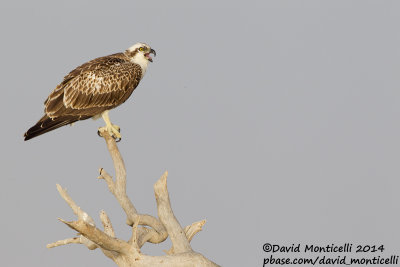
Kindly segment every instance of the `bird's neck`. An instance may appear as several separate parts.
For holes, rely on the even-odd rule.
[[[143,77],[147,69],[149,62],[142,54],[136,53],[138,54],[133,55],[133,57],[130,57],[130,61],[133,63],[137,64],[141,67],[142,71],[142,77]]]

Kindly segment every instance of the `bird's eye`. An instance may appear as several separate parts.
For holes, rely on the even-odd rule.
[[[140,46],[139,51],[144,51],[144,49],[145,48],[141,47]]]

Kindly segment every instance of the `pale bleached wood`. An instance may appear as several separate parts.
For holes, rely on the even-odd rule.
[[[75,237],[57,241],[49,244],[45,247],[49,248],[53,248],[59,246],[70,244],[83,244],[87,246],[88,248],[92,250],[97,248],[98,246],[89,240],[83,236],[80,235],[80,236]],[[90,241],[90,244],[85,243],[88,241]]]
[[[133,252],[130,245],[126,242],[117,238],[108,235],[99,229],[92,225],[82,220],[74,221],[66,221],[59,219],[62,222],[71,228],[75,230],[96,244],[100,247],[106,250],[113,251],[120,253],[124,253],[125,254]]]
[[[105,231],[103,231],[97,228],[92,218],[78,206],[61,186],[57,185],[59,193],[71,208],[78,218],[76,221],[66,221],[59,219],[68,226],[78,232],[79,236],[58,241],[47,245],[48,248],[69,244],[83,244],[91,249],[100,248],[106,256],[113,260],[118,266],[123,267],[166,266],[176,267],[219,266],[198,253],[193,251],[189,243],[195,234],[199,232],[204,224],[205,220],[194,223],[182,229],[172,210],[167,187],[167,172],[155,183],[154,190],[156,198],[158,214],[158,218],[145,214],[139,214],[131,201],[126,194],[126,172],[124,163],[114,139],[109,136],[107,132],[101,132],[104,138],[114,163],[116,179],[114,180],[104,169],[100,169],[100,178],[105,180],[111,193],[114,195],[125,212],[127,217],[127,224],[132,227],[132,232],[131,237],[128,242],[115,237],[115,232],[110,219],[104,210],[100,212],[100,218]],[[145,242],[156,243],[162,243],[169,235],[174,246],[163,256],[152,256],[141,253],[140,249]]]
[[[206,222],[206,220],[201,220],[203,221],[194,222],[193,224],[186,226],[184,230],[186,237],[188,240],[190,242],[196,233],[200,232],[202,229],[202,228]],[[166,252],[165,250],[166,254],[171,255],[175,253],[174,249],[172,246],[171,249],[167,251]]]
[[[167,179],[168,173],[167,170],[155,184],[154,189],[158,211],[158,215],[161,221],[167,230],[169,236],[172,242],[172,250],[175,253],[180,253],[191,252],[192,249],[186,236],[184,231],[175,216],[172,210],[170,202],[169,195],[167,188]]]
[[[76,204],[68,194],[66,189],[61,187],[58,183],[57,185],[57,189],[59,193],[66,202],[71,208],[76,216],[80,219],[92,225],[95,225],[95,223],[93,219]]]
[[[100,218],[104,228],[104,233],[105,233],[112,237],[115,237],[115,232],[113,228],[112,224],[107,214],[103,209],[100,213]]]
[[[102,167],[100,170],[100,176],[97,177],[105,180],[111,193],[115,196],[127,216],[127,224],[133,227],[135,221],[139,220],[138,225],[143,225],[151,227],[151,230],[145,230],[146,234],[142,233],[143,229],[142,227],[138,228],[138,235],[147,238],[147,240],[141,240],[140,244],[142,245],[146,242],[157,243],[163,242],[167,238],[168,234],[163,224],[156,218],[150,215],[144,214],[138,214],[136,209],[126,194],[126,174],[125,165],[115,140],[104,130],[101,134],[105,140],[108,149],[114,164],[115,174],[115,182],[113,179]]]
[[[202,228],[206,222],[206,220],[201,220],[203,221],[194,222],[193,224],[186,226],[184,230],[187,238],[189,241],[190,242],[196,233],[200,232],[202,229]]]
[[[67,190],[63,188],[58,184],[57,185],[57,189],[60,195],[71,208],[75,215],[81,220],[85,221],[91,225],[95,225],[94,220],[75,203],[72,199],[67,192]],[[79,236],[79,239],[71,238],[66,239],[55,242],[47,245],[48,248],[54,247],[56,247],[51,245],[57,244],[57,246],[64,245],[72,243],[76,243],[73,241],[79,241],[80,244],[84,244],[88,249],[93,250],[97,248],[98,246],[90,240],[83,236]]]

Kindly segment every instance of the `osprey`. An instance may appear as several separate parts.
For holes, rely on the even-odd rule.
[[[68,124],[71,124],[77,121],[92,118],[96,119],[102,117],[107,125],[98,130],[105,130],[115,139],[121,140],[120,127],[111,123],[108,114],[110,110],[122,104],[128,99],[143,77],[147,69],[148,63],[153,61],[150,54],[156,55],[156,53],[151,47],[144,43],[138,43],[127,49],[124,53],[118,53],[107,56],[94,59],[78,67],[65,76],[63,80],[53,91],[48,97],[45,102],[44,116],[32,127],[23,135],[25,141]]]

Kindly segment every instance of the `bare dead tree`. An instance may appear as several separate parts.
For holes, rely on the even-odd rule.
[[[74,221],[59,220],[78,232],[78,236],[48,244],[47,249],[68,244],[82,244],[91,250],[98,248],[108,257],[121,267],[152,266],[172,266],[176,267],[191,266],[219,266],[191,249],[190,242],[195,234],[202,230],[205,220],[194,223],[182,229],[172,210],[167,187],[167,172],[165,172],[155,184],[154,189],[158,211],[158,218],[145,214],[139,214],[126,193],[126,169],[121,155],[114,139],[106,132],[102,131],[101,133],[106,142],[109,151],[114,164],[115,172],[115,181],[102,167],[98,178],[105,180],[110,191],[116,198],[126,214],[127,218],[126,222],[132,229],[131,237],[127,242],[116,237],[111,221],[105,211],[100,211],[100,217],[104,230],[97,228],[92,218],[75,203],[64,188],[57,184],[57,188],[61,196],[71,208],[78,219]],[[169,235],[173,245],[164,256],[152,256],[141,253],[140,249],[146,242],[155,243],[160,243],[166,240]]]

